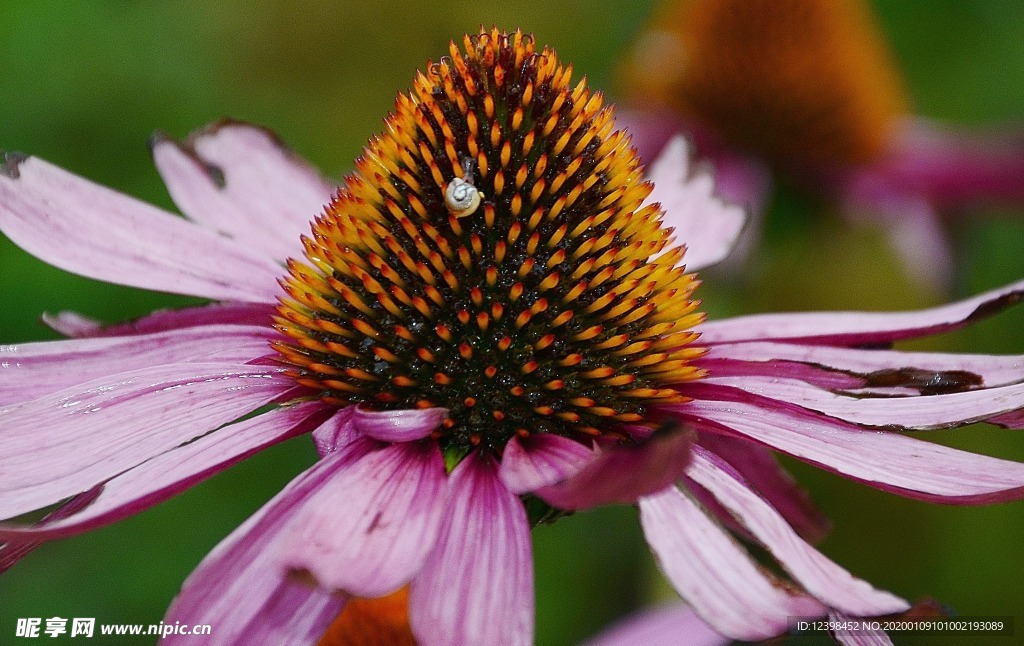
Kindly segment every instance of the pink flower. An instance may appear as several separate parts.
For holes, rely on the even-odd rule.
[[[620,123],[630,131],[643,158],[651,160],[676,131],[690,133],[700,154],[713,160],[722,196],[760,212],[766,204],[774,175],[779,175],[836,201],[851,221],[881,224],[912,276],[928,285],[944,285],[952,278],[951,252],[942,219],[977,206],[1024,204],[1024,135],[1018,123],[974,132],[912,114],[905,80],[867,2],[860,0],[664,0],[630,50],[623,66],[623,85],[635,108],[621,115]]]
[[[414,95],[400,98],[387,136],[373,142],[340,192],[263,130],[228,121],[179,143],[157,136],[152,149],[160,174],[189,222],[64,172],[38,159],[8,154],[0,176],[0,228],[29,252],[72,272],[123,284],[209,298],[218,304],[155,315],[106,329],[68,313],[49,320],[73,340],[5,347],[0,377],[0,406],[5,450],[0,458],[0,518],[10,518],[68,500],[36,527],[4,526],[7,566],[35,544],[110,523],[158,502],[276,442],[310,430],[323,458],[227,540],[191,576],[167,620],[215,625],[221,643],[316,639],[352,596],[380,598],[411,581],[411,623],[423,643],[525,643],[531,641],[533,610],[529,522],[520,495],[563,476],[559,460],[593,454],[592,434],[612,433],[610,443],[650,428],[641,413],[644,401],[682,401],[670,386],[695,374],[686,364],[696,304],[686,298],[697,283],[680,266],[654,199],[673,200],[681,215],[710,208],[720,215],[690,256],[711,263],[727,252],[743,221],[740,212],[712,200],[707,179],[655,193],[599,95],[576,85],[550,50],[535,51],[531,37],[490,32],[466,39],[466,50],[418,78]],[[691,437],[680,433],[637,451],[673,468],[638,493],[662,487],[681,474]],[[637,486],[625,471],[608,495]],[[501,456],[513,435],[521,466]],[[480,233],[501,226],[501,243]],[[318,212],[310,239],[299,239]],[[413,387],[426,371],[430,383]]]
[[[901,611],[906,602],[851,576],[804,541],[824,532],[824,521],[773,459],[772,448],[883,489],[929,500],[977,504],[1022,497],[1024,466],[915,440],[902,432],[982,421],[1021,426],[1020,358],[923,354],[863,349],[962,326],[1021,298],[1024,282],[942,308],[901,314],[830,313],[761,315],[705,323],[690,296],[698,281],[680,265],[684,241],[690,271],[716,262],[733,246],[743,220],[740,210],[713,199],[710,176],[691,173],[683,143],[672,144],[644,182],[635,155],[600,99],[527,36],[490,31],[471,37],[417,79],[336,195],[328,183],[263,130],[229,121],[204,130],[181,144],[159,136],[152,153],[172,196],[191,222],[83,180],[35,158],[8,155],[0,173],[0,229],[41,259],[76,273],[127,285],[205,297],[218,302],[105,328],[68,313],[49,320],[71,340],[5,347],[0,369],[1,518],[68,501],[36,526],[0,526],[7,566],[35,544],[108,524],[154,504],[276,442],[310,431],[321,457],[214,550],[188,579],[164,621],[215,626],[214,643],[313,643],[352,598],[383,598],[408,584],[411,631],[422,644],[531,643],[534,630],[530,520],[611,502],[638,503],[645,535],[673,586],[717,632],[749,640],[777,635],[794,616],[875,615]],[[730,530],[762,543],[793,578],[784,584],[762,571],[730,535]],[[310,237],[297,238],[317,212]]]

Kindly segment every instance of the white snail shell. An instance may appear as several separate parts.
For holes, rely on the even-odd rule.
[[[481,193],[469,182],[461,178],[455,178],[445,188],[444,197],[445,203],[451,214],[458,218],[466,217],[476,211],[481,202]]]

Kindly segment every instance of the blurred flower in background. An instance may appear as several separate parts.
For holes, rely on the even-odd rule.
[[[880,222],[911,275],[928,286],[947,286],[952,278],[952,252],[939,220],[969,209],[1001,204],[1024,210],[1024,123],[973,130],[914,115],[906,85],[868,4],[862,0],[671,0],[662,3],[651,23],[632,46],[620,73],[625,95],[638,109],[624,114],[643,156],[651,159],[674,131],[691,132],[700,153],[713,159],[722,195],[760,212],[764,209],[774,173],[781,173],[805,187],[836,200],[850,219]]]

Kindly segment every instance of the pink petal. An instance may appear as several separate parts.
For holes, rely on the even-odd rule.
[[[1024,356],[1007,356],[910,352],[894,350],[872,350],[775,342],[749,342],[713,345],[702,361],[716,362],[721,359],[749,362],[751,369],[741,374],[780,375],[780,368],[787,368],[781,362],[797,362],[823,368],[842,380],[839,387],[834,379],[824,382],[813,372],[805,374],[810,382],[823,387],[917,388],[936,391],[965,390],[971,387],[1007,385],[1021,381],[1024,376]],[[730,366],[723,370],[717,369],[720,363],[714,363],[714,376],[739,374]]]
[[[0,454],[0,518],[10,518],[57,502],[87,489],[153,457],[203,435],[275,399],[294,387],[294,382],[281,374],[282,368],[241,367],[233,363],[198,363],[157,367],[119,374],[83,384],[28,402],[0,408],[0,424],[4,437],[4,449]]]
[[[936,288],[947,288],[952,277],[953,259],[949,241],[937,211],[940,205],[929,187],[909,177],[894,176],[892,164],[897,157],[890,155],[872,164],[849,170],[836,180],[845,215],[852,220],[863,222],[878,221],[887,229],[890,241],[902,260],[907,271],[924,285]],[[900,145],[898,135],[890,138],[890,144]],[[1024,172],[1017,171],[1023,188],[1024,184]]]
[[[677,408],[680,419],[703,430],[724,432],[753,440],[799,458],[884,490],[919,499],[958,504],[981,504],[1024,498],[1024,464],[965,452],[887,431],[870,431],[836,420],[797,409],[773,408],[747,402],[693,401]]]
[[[450,500],[436,545],[410,589],[410,623],[419,642],[433,646],[459,646],[465,644],[529,645],[533,643],[533,570],[528,519],[520,499],[505,487],[498,476],[496,464],[485,454],[472,453],[463,460],[450,475]]]
[[[434,442],[394,444],[368,453],[326,482],[297,511],[286,535],[277,547],[276,558],[289,570],[309,573],[321,587],[361,597],[380,597],[393,592],[406,583],[419,571],[433,546],[445,507],[446,482],[444,460]]]
[[[701,617],[717,631],[735,639],[758,640],[773,637],[785,631],[796,617],[810,617],[823,615],[826,609],[812,598],[788,592],[768,578],[743,549],[708,517],[692,500],[673,486],[663,491],[640,499],[640,520],[646,538],[659,563],[660,567],[673,586]]]
[[[585,646],[717,646],[724,646],[732,641],[716,632],[699,618],[691,608],[683,604],[669,604],[658,608],[642,611],[629,616],[592,640],[585,642]]]
[[[443,408],[411,409],[380,411],[372,411],[357,407],[354,411],[352,419],[355,430],[365,435],[382,441],[397,442],[406,442],[424,438],[434,431],[447,418],[448,410]]]
[[[308,232],[310,222],[330,200],[334,189],[314,168],[289,150],[268,130],[240,122],[221,121],[193,134],[182,144],[160,135],[154,136],[151,146],[156,165],[174,201],[190,219],[229,237],[267,257],[282,261],[289,257],[303,257],[300,234]]]
[[[730,510],[736,517],[809,593],[832,608],[860,616],[871,616],[901,612],[910,608],[907,602],[887,592],[877,590],[865,581],[856,578],[799,538],[790,526],[772,507],[749,488],[742,478],[717,456],[699,447],[695,447],[692,462],[687,472],[688,476],[712,493],[718,501]]]
[[[684,477],[675,485],[687,492],[692,498],[710,517],[716,521],[733,536],[747,542],[756,543],[756,539],[745,526],[739,523],[729,510],[720,503],[709,491],[689,477]]]
[[[237,599],[237,604],[226,607],[221,602],[210,608],[202,608],[193,603],[187,605],[174,603],[163,620],[165,625],[206,625],[220,627],[211,629],[211,635],[201,637],[202,642],[211,646],[307,646],[317,643],[347,603],[347,598],[304,583],[277,575],[254,575],[244,559],[231,554],[231,564],[218,568],[218,573],[228,581],[239,581],[249,586],[246,590],[239,590],[237,585],[223,592],[233,599]],[[160,640],[160,646],[192,646],[197,642],[195,637],[173,634]],[[258,558],[258,549],[237,547],[233,552]],[[208,574],[192,585],[213,585],[208,582],[213,575]],[[266,564],[257,564],[256,570]],[[187,588],[180,594],[192,591]]]
[[[887,343],[897,340],[934,334],[960,328],[993,314],[1024,299],[1024,280],[958,302],[930,309],[895,313],[853,312],[831,312],[758,314],[706,322],[700,326],[701,342],[707,344],[742,341],[803,340],[821,344],[860,345]]]
[[[51,329],[67,337],[78,338],[92,336],[96,336],[103,327],[101,322],[72,311],[62,311],[55,314],[44,312],[40,317],[42,322]]]
[[[84,276],[123,285],[215,299],[273,303],[279,291],[276,281],[282,270],[272,260],[162,210],[76,176],[38,158],[9,158],[0,168],[0,230],[28,252],[53,265]]]
[[[249,620],[248,624],[239,627],[240,621],[236,619],[228,625],[231,629],[229,636],[204,636],[200,638],[204,644],[220,646],[308,646],[318,643],[331,624],[344,609],[347,599],[301,582],[283,579],[270,583],[272,592],[248,601],[242,608]],[[161,646],[174,645],[195,646],[197,639],[177,635],[159,640]],[[223,623],[222,615],[210,619],[205,625],[217,626]],[[191,625],[198,625],[203,622],[195,622]],[[211,635],[217,630],[212,628]]]
[[[357,406],[351,405],[339,410],[326,422],[310,434],[319,455],[322,458],[339,450],[358,437],[352,423],[352,416]]]
[[[284,406],[224,428],[150,459],[102,484],[93,502],[79,512],[48,519],[29,528],[0,524],[0,539],[17,540],[41,538],[48,539],[72,535],[118,521],[161,502],[278,442],[311,430],[326,416],[327,410],[320,402],[305,402],[291,406]]]
[[[829,633],[841,646],[893,646],[891,639],[883,630],[858,630],[854,631],[842,630],[834,630]],[[861,621],[856,617],[851,617],[842,613],[832,612],[829,616],[829,621],[837,623]]]
[[[715,377],[758,377],[769,375],[803,381],[807,383],[834,390],[857,391],[863,389],[867,381],[864,377],[839,370],[831,370],[826,366],[786,360],[769,359],[762,361],[742,359],[742,352],[735,351],[736,359],[714,352],[719,347],[735,348],[756,344],[748,343],[713,345],[709,347],[709,355],[696,360],[694,365],[704,370]],[[793,345],[798,348],[807,348],[820,347],[832,350],[831,346]],[[902,394],[907,392],[904,387],[893,392]]]
[[[718,385],[737,389],[779,402],[794,404],[839,419],[861,425],[879,428],[924,430],[954,427],[980,421],[1024,408],[1024,383],[954,393],[919,396],[889,397],[858,397],[834,393],[797,380],[771,377],[722,377],[705,379],[700,388]]]
[[[164,623],[205,624],[218,627],[203,641],[220,646],[234,646],[238,644],[315,644],[342,609],[347,599],[289,575],[274,556],[277,546],[286,534],[295,516],[320,490],[368,451],[368,443],[358,442],[322,460],[300,475],[216,547],[189,577],[164,618]],[[192,645],[188,637],[172,636],[161,643]]]
[[[160,365],[215,361],[240,365],[273,352],[268,342],[279,335],[271,328],[246,326],[208,326],[208,327],[169,331],[148,335],[43,342],[14,345],[0,345],[0,405],[25,401],[104,376]]]
[[[699,444],[723,459],[744,478],[751,488],[757,492],[807,541],[816,542],[824,538],[831,529],[831,523],[815,505],[809,495],[777,461],[771,451],[757,444],[731,437],[709,433],[700,433]]]
[[[1017,410],[1008,413],[989,418],[986,422],[1007,428],[1016,429],[1020,429],[1024,428],[1024,410]]]
[[[870,168],[870,172],[892,184],[904,186],[928,196],[944,206],[960,206],[998,203],[1019,205],[1024,198],[1024,136],[1018,124],[987,132],[971,132],[921,119],[903,122],[894,135],[891,154]]]
[[[890,244],[900,259],[906,272],[921,284],[939,290],[947,289],[955,278],[954,253],[953,245],[937,212],[931,202],[922,196],[906,195],[892,206],[899,212],[881,215]]]
[[[661,155],[671,141],[684,135],[695,144],[697,157],[708,160],[713,164],[715,177],[715,193],[727,202],[741,206],[749,211],[753,220],[759,220],[771,188],[771,174],[769,169],[758,159],[730,148],[725,145],[707,128],[693,121],[683,121],[674,112],[666,110],[650,110],[622,109],[620,105],[615,115],[617,126],[628,131],[632,144],[648,167]],[[750,226],[758,222],[749,222],[744,238],[748,237]]]
[[[55,315],[43,314],[43,322],[56,331],[70,337],[116,336],[149,333],[208,325],[268,325],[275,311],[274,305],[259,303],[212,303],[205,305],[175,310],[159,310],[131,322],[105,325],[72,312],[61,312]]]
[[[698,142],[698,153],[707,157],[713,163],[715,182],[715,193],[726,202],[744,208],[747,214],[741,239],[732,253],[741,252],[751,239],[756,240],[757,236],[750,236],[752,229],[759,233],[765,206],[770,196],[772,185],[771,171],[761,160],[736,150],[723,148],[706,150]]]
[[[525,439],[515,437],[506,445],[499,470],[499,474],[506,487],[514,494],[521,495],[564,480],[571,475],[579,472],[585,464],[596,457],[594,451],[577,441],[550,433],[534,434]]]
[[[668,429],[655,434],[648,440],[636,446],[617,446],[607,449],[591,460],[578,472],[560,483],[537,490],[536,495],[555,507],[568,510],[579,510],[606,504],[634,504],[638,498],[661,490],[680,479],[684,474],[690,458],[689,451],[694,439],[693,433],[684,429]]]
[[[714,180],[710,173],[690,168],[690,152],[685,138],[678,136],[668,144],[650,168],[649,177],[654,183],[654,188],[646,203],[660,202],[665,214],[663,226],[675,228],[674,239],[688,248],[684,259],[689,270],[696,270],[717,263],[728,255],[734,246],[747,217],[742,208],[724,202],[714,195]]]
[[[0,575],[45,541],[41,539],[29,539],[23,536],[16,538],[16,542],[0,543]],[[89,491],[73,497],[42,518],[34,527],[50,522],[55,522],[77,513],[89,505],[98,496],[100,486]]]

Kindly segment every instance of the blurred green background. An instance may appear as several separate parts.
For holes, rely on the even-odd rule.
[[[156,128],[180,136],[218,117],[231,116],[269,126],[333,178],[343,175],[416,70],[445,53],[448,41],[483,25],[531,31],[598,88],[611,89],[615,61],[643,23],[653,2],[521,0],[515,3],[455,2],[257,2],[116,1],[70,2],[0,2],[0,148],[36,154],[82,175],[167,208],[173,207],[150,161],[145,143]],[[151,511],[107,529],[45,546],[0,578],[0,644],[13,643],[17,617],[94,617],[101,623],[156,623],[186,575],[217,542],[315,458],[307,440],[300,439],[276,448]],[[789,462],[836,526],[822,550],[859,576],[912,600],[932,596],[964,615],[1017,615],[1017,641],[1024,644],[1024,503],[976,508],[951,508],[904,500]],[[936,303],[947,296],[923,292],[906,280],[879,232],[846,225],[829,208],[784,188],[772,203],[765,237],[739,281],[709,276],[700,294],[713,317],[753,311],[840,308],[897,309]],[[908,80],[918,113],[959,123],[981,124],[1024,117],[1024,2],[991,0],[877,1],[878,14]],[[573,644],[630,610],[666,595],[629,508],[583,513],[535,531],[538,644]],[[55,338],[37,320],[42,311],[74,310],[111,323],[190,300],[100,284],[53,270],[0,238],[0,342]],[[955,232],[960,261],[955,297],[1024,277],[1024,224],[1011,212],[964,220]],[[1017,310],[966,331],[915,346],[959,351],[1024,352],[1024,314]],[[1017,433],[980,426],[968,432],[927,434],[939,442],[1024,461],[1024,442]],[[976,638],[898,637],[896,643],[988,643]]]

